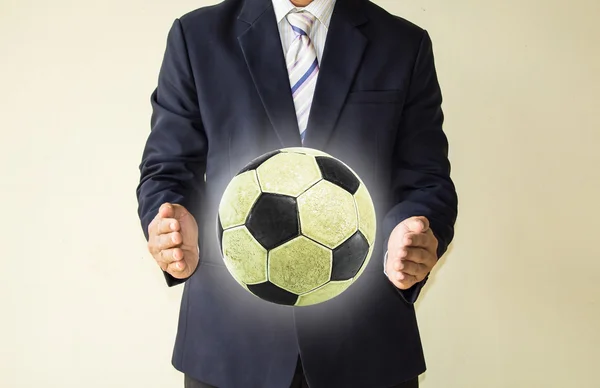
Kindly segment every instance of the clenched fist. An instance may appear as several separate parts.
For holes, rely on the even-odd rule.
[[[165,203],[160,208],[156,216],[150,224],[148,228],[149,237],[148,244],[148,249],[162,270],[168,273],[175,278],[180,279],[185,279],[192,275],[198,266],[199,259],[198,236],[198,226],[193,216],[181,205]]]
[[[386,265],[386,272],[390,281],[398,288],[404,290],[408,289],[425,278],[431,271],[437,262],[437,255],[438,241],[431,230],[427,217],[411,217],[396,226],[392,232],[388,241],[388,255]]]

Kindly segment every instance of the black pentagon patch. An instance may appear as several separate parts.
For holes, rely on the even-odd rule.
[[[368,254],[369,249],[369,245],[366,239],[359,230],[352,236],[335,249],[333,251],[333,263],[331,279],[333,281],[347,280],[353,278],[358,272],[362,266]]]
[[[217,232],[219,244],[220,251],[222,252],[222,240],[224,231],[222,225],[219,214],[218,216],[217,214]]]
[[[262,155],[256,158],[247,164],[237,175],[239,175],[245,172],[256,169],[263,163],[272,157],[280,153],[282,151],[278,150],[274,150],[274,151],[269,152]]]
[[[283,305],[288,305],[292,306],[296,303],[298,299],[298,295],[294,294],[283,289],[277,286],[270,282],[263,283],[252,285],[247,285],[248,289],[254,294],[260,298],[267,301],[278,304]]]
[[[296,199],[292,197],[278,194],[263,193],[258,199],[250,212],[246,221],[246,227],[254,237],[265,249],[270,250],[285,242],[290,240],[299,235],[299,225],[297,205]]]
[[[321,172],[323,179],[324,179],[341,187],[352,194],[355,194],[360,185],[360,182],[352,171],[346,167],[343,163],[334,158],[322,156],[316,156],[316,160]]]

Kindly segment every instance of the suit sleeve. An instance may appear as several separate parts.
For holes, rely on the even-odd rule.
[[[202,224],[197,218],[202,215],[200,207],[204,191],[204,177],[206,165],[207,141],[201,119],[195,86],[182,27],[180,21],[176,18],[169,32],[163,60],[159,73],[157,86],[151,96],[152,113],[151,118],[151,130],[144,148],[140,167],[140,180],[136,191],[138,203],[138,213],[144,234],[148,241],[148,226],[163,203],[168,202],[182,205],[196,217],[198,224]],[[167,285],[171,286],[184,282],[164,272]]]
[[[430,226],[439,243],[437,253],[438,259],[442,257],[453,238],[454,232],[454,225],[457,215],[458,200],[454,185],[450,177],[450,164],[448,158],[448,141],[442,129],[444,118],[442,110],[442,96],[436,73],[431,38],[424,30],[415,62],[394,151],[394,164],[392,182],[392,189],[396,204],[385,216],[382,225],[384,236],[388,236],[384,242],[384,252],[386,252],[390,234],[395,227],[404,220],[413,216],[426,216],[430,221]],[[406,290],[398,290],[407,303],[414,303],[428,278]]]

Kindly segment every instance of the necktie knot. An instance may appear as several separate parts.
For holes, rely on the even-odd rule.
[[[296,34],[301,36],[304,35],[308,36],[313,25],[315,20],[315,16],[305,10],[300,12],[292,12],[288,13],[286,17],[289,23]]]

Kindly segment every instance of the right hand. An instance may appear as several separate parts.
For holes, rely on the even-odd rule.
[[[148,249],[162,270],[168,273],[175,278],[180,279],[185,279],[191,276],[197,268],[199,260],[198,235],[198,227],[196,221],[191,213],[181,205],[176,204],[164,203],[160,208],[157,214],[148,227],[149,240],[148,241]]]

